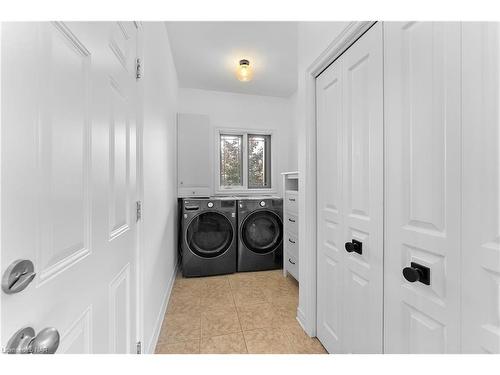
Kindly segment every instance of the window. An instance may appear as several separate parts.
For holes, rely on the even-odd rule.
[[[220,134],[220,185],[226,187],[243,186],[243,149],[242,151],[243,137],[240,135],[226,135]]]
[[[271,189],[271,134],[267,133],[257,133],[228,131],[220,130],[218,134],[219,140],[219,159],[218,177],[220,190],[224,190],[231,189],[236,190],[259,189]]]
[[[248,188],[270,188],[270,178],[271,180],[270,172],[271,168],[270,161],[270,135],[248,135]]]

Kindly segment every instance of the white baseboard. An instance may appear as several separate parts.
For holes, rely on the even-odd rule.
[[[179,267],[179,264],[177,263],[174,269],[174,271],[170,278],[166,292],[163,298],[162,305],[155,324],[154,333],[152,338],[144,354],[154,354],[155,350],[159,337],[163,321],[166,311],[170,297],[171,293]]]
[[[310,333],[306,328],[305,321],[305,315],[301,309],[299,308],[297,308],[297,316],[296,318],[299,324],[302,328],[308,335],[312,337]]]

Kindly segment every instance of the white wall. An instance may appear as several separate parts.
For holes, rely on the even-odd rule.
[[[294,121],[296,138],[298,143],[297,147],[300,158],[304,157],[301,150],[301,141],[305,141],[305,134],[301,131],[304,129],[305,117],[305,108],[306,104],[305,95],[306,70],[322,53],[344,29],[350,22],[299,22],[298,31],[298,77],[296,97],[296,105],[294,109]]]
[[[297,91],[292,95],[290,96],[291,114],[292,117],[289,131],[288,150],[288,171],[298,171],[298,160],[299,156],[298,147],[298,93]]]
[[[162,322],[166,299],[175,276],[174,273],[177,261],[177,250],[176,245],[177,227],[176,176],[177,172],[176,153],[176,122],[178,91],[177,77],[165,25],[160,22],[143,22],[143,82],[144,102],[143,159],[144,181],[142,270],[143,286],[143,347],[146,352],[153,352],[158,332]]]
[[[210,119],[211,133],[211,149],[213,154],[214,132],[216,128],[241,128],[274,130],[273,135],[272,146],[276,152],[273,153],[274,161],[274,168],[272,172],[272,186],[279,194],[281,190],[281,178],[280,173],[289,170],[289,159],[288,150],[290,143],[290,131],[292,127],[292,107],[290,98],[251,95],[196,89],[180,88],[179,93],[179,112],[208,115]],[[212,160],[213,166],[213,155],[208,155]]]

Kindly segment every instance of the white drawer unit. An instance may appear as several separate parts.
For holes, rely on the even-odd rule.
[[[299,226],[298,203],[299,199],[298,194],[298,172],[287,172],[282,173],[283,179],[284,205],[283,220],[284,224],[284,236],[283,240],[284,244],[284,254],[283,263],[284,275],[290,275],[299,281],[299,240],[298,236],[299,232]]]

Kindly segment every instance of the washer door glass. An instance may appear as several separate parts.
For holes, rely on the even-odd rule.
[[[197,216],[191,221],[187,230],[186,237],[187,243],[191,251],[200,256],[206,258],[216,257],[227,251],[231,245],[234,233],[230,221],[222,214],[215,212],[204,212]]]
[[[252,212],[245,220],[242,226],[241,232],[242,240],[246,247],[250,250],[257,253],[262,254],[268,253],[274,250],[282,242],[282,223],[280,217],[273,212],[265,210]]]

